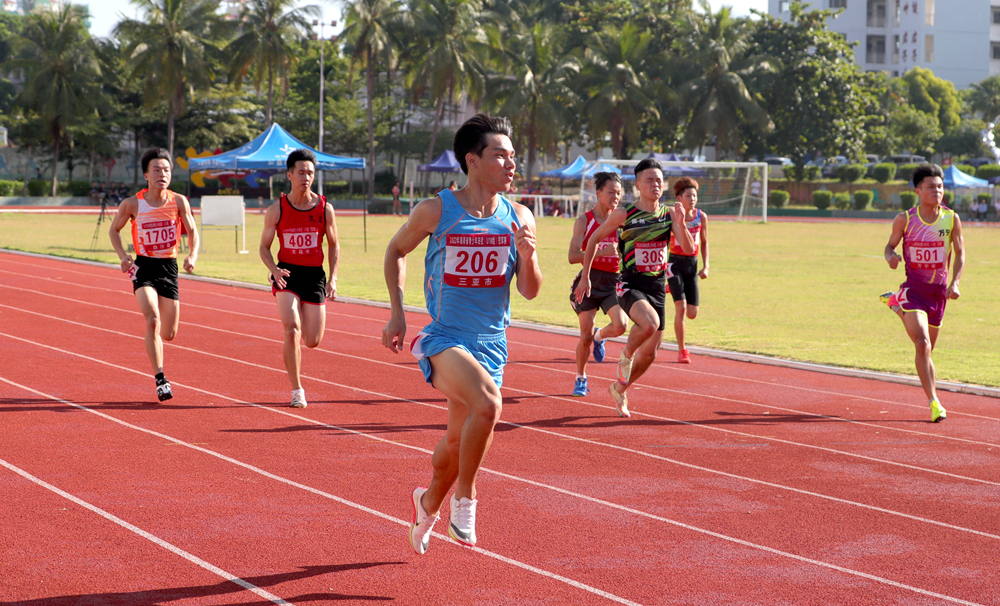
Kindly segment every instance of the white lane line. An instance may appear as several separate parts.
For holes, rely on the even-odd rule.
[[[762,545],[586,495],[516,476],[482,468],[501,477],[580,499],[627,513],[665,523],[679,528],[800,562],[872,581],[900,589],[958,604],[977,606],[983,605],[908,585],[882,577]],[[203,453],[249,470],[274,480],[338,502],[403,526],[409,526],[408,522],[337,496],[271,473],[262,469],[208,449],[123,421],[112,416],[48,394],[0,377],[0,380],[29,392],[91,413],[121,425]],[[233,398],[184,385],[189,389],[233,402],[273,411],[315,425],[328,428],[429,454],[433,451],[316,421],[293,413],[243,402]],[[475,546],[476,552],[568,584],[623,604],[635,604],[630,601],[561,576]],[[71,352],[63,352],[107,365],[108,363]],[[450,540],[445,536],[435,532],[434,536],[442,540]],[[64,350],[41,344],[35,344],[58,351]]]
[[[272,473],[258,467],[174,437],[138,426],[80,404],[65,400],[10,380],[0,376],[0,381],[56,402],[79,409],[136,431],[144,433],[216,458],[248,470],[270,479],[331,500],[401,526],[409,528],[410,522],[321,490]],[[634,606],[640,606],[638,603],[560,575],[479,547],[473,547],[475,552],[528,571],[619,603]],[[236,403],[245,404],[259,408],[267,409],[267,407],[243,402],[220,394],[216,394],[188,386],[183,386],[189,389]],[[450,543],[450,538],[445,535],[434,532],[434,537]],[[415,447],[407,446],[412,449],[429,454],[433,451]],[[108,364],[96,359],[79,356],[101,364]],[[103,511],[92,506],[88,506],[93,510],[99,512]],[[76,501],[74,496],[66,494],[59,492]],[[360,436],[366,435],[359,432],[350,432]],[[132,371],[130,369],[118,367],[123,370]],[[296,415],[288,415],[306,420]],[[57,348],[49,348],[61,351]]]
[[[0,465],[30,481],[124,528],[206,570],[251,592],[278,605],[291,605],[291,603],[260,588],[132,524],[47,482],[0,458]],[[66,404],[76,405],[41,393],[0,377],[6,383]]]
[[[1000,539],[1000,535],[996,535],[935,520],[823,494],[717,470],[622,446],[506,421],[500,423],[529,431],[555,436],[565,440],[571,440],[604,447],[708,473],[769,487],[874,511],[994,539]],[[786,442],[793,446],[801,446],[876,462],[988,485],[1000,486],[997,482],[894,462],[874,458],[817,446],[805,445],[773,438],[766,438],[775,442]],[[302,374],[302,378],[371,396],[447,411],[446,407],[404,398],[389,394],[377,392],[314,377]],[[284,370],[182,346],[172,345],[178,349],[245,365],[260,369],[283,374]],[[112,366],[114,365],[80,354],[38,343],[0,332],[0,336],[5,336]],[[133,339],[141,339],[141,337],[63,319],[59,320]],[[402,368],[393,364],[344,354],[340,354],[346,357],[364,361],[386,365],[395,368]],[[361,432],[336,428],[393,444],[398,443]],[[565,399],[546,394],[510,389],[526,394],[557,399]],[[722,430],[728,433],[760,439],[760,436],[727,430]],[[286,414],[282,411],[247,402],[248,405]],[[216,394],[173,382],[177,386],[181,386],[212,395]],[[701,427],[701,425],[678,421],[673,422]],[[19,310],[30,314],[43,315],[27,310]],[[146,377],[141,371],[129,371]],[[484,467],[482,470],[503,474]],[[412,367],[401,367],[416,372]],[[588,406],[600,407],[596,403]],[[1,303],[0,307],[10,307]],[[647,415],[651,418],[661,418]]]

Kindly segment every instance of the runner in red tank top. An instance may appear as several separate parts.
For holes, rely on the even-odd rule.
[[[159,402],[172,398],[172,390],[163,373],[163,340],[170,341],[176,336],[179,323],[179,297],[176,256],[180,241],[180,226],[187,229],[190,253],[184,260],[184,270],[191,274],[196,266],[199,244],[199,236],[187,198],[168,189],[171,178],[172,159],[167,149],[154,148],[146,151],[142,157],[141,166],[148,188],[124,200],[120,205],[109,231],[110,240],[121,261],[121,268],[132,280],[134,293],[145,320],[145,348],[154,372]],[[136,257],[134,262],[122,245],[120,231],[130,219],[133,223],[132,234]]]
[[[311,348],[317,347],[323,338],[326,317],[325,300],[335,300],[340,250],[334,213],[324,197],[311,191],[316,167],[316,156],[308,149],[298,149],[288,155],[286,175],[292,187],[288,195],[282,194],[279,203],[271,205],[266,212],[259,253],[270,274],[269,278],[284,328],[283,358],[292,387],[291,407],[304,408],[307,404],[300,377],[301,361],[301,345]],[[329,280],[323,270],[324,255],[323,244],[324,235],[327,241],[327,260],[329,264]],[[278,264],[274,260],[271,249],[276,234],[279,239]]]
[[[683,177],[674,182],[673,189],[676,199],[683,205],[685,225],[694,242],[694,250],[689,254],[684,252],[672,234],[669,258],[668,287],[675,305],[674,329],[678,350],[678,363],[691,364],[690,354],[685,346],[685,318],[693,320],[697,317],[700,301],[698,279],[707,279],[709,271],[709,250],[707,234],[707,215],[697,207],[699,185],[697,181],[689,177]],[[699,272],[697,257],[700,249],[704,267]]]
[[[599,244],[590,273],[591,293],[580,302],[575,301],[574,292],[580,280],[581,272],[575,277],[570,290],[570,302],[579,319],[581,336],[576,348],[577,375],[572,395],[585,396],[588,392],[586,369],[592,345],[595,362],[603,362],[605,355],[604,340],[624,334],[628,320],[618,301],[616,289],[620,277],[617,250],[617,234],[612,234]],[[568,259],[571,264],[583,263],[585,249],[591,237],[617,207],[621,199],[623,190],[621,177],[614,173],[601,172],[594,176],[597,195],[597,203],[594,208],[576,219],[569,248]],[[610,323],[602,328],[594,327],[598,307],[609,317]]]

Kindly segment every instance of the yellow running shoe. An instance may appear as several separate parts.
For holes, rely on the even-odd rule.
[[[947,415],[945,408],[941,404],[937,398],[933,398],[935,399],[930,400],[930,405],[932,416],[932,422],[936,423],[940,421],[945,420]]]

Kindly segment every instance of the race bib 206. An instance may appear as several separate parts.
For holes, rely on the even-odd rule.
[[[506,275],[508,267],[511,234],[451,234],[447,236],[444,276],[444,282],[451,286],[477,288],[499,287],[506,285]]]

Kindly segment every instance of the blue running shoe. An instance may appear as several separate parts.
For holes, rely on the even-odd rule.
[[[603,362],[606,354],[604,340],[598,340],[597,335],[600,329],[595,327],[594,333],[593,350],[593,355],[595,362]]]
[[[578,377],[575,382],[574,391],[573,389],[572,395],[578,397],[582,397],[587,395],[589,391],[587,384],[587,377]]]

